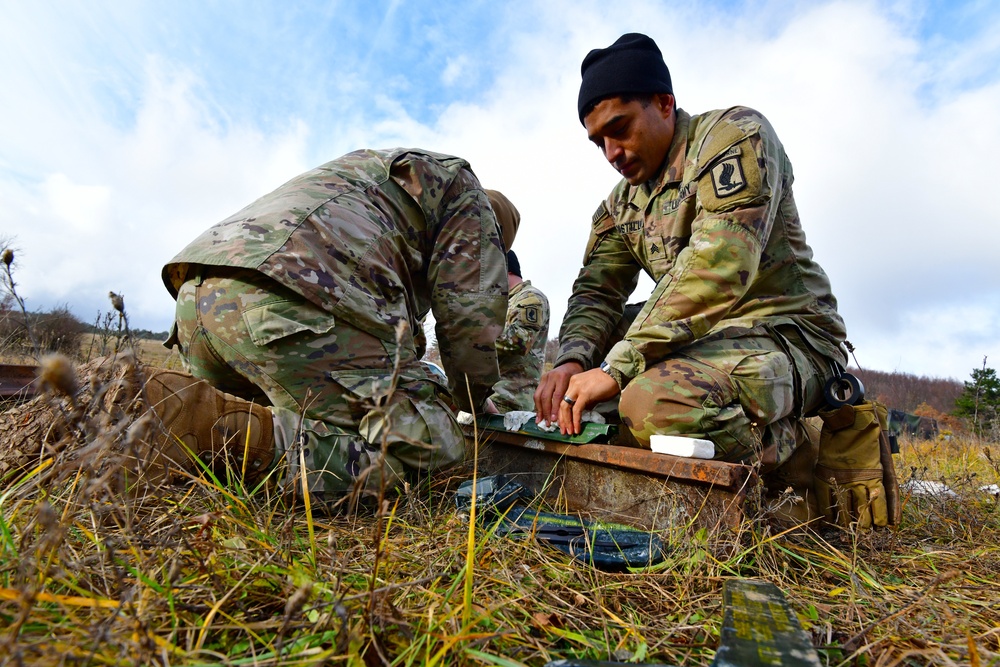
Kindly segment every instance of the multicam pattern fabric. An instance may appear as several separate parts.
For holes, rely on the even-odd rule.
[[[502,412],[519,410],[530,411],[534,409],[534,392],[542,373],[549,326],[549,304],[546,296],[529,281],[522,281],[510,290],[506,324],[503,332],[496,342],[501,379],[494,387],[494,393],[491,398],[495,406]]]
[[[417,149],[397,149],[389,151],[364,150],[351,153],[299,176],[207,230],[171,260],[163,270],[164,283],[175,298],[191,267],[201,265],[254,269],[290,289],[335,318],[394,344],[398,322],[409,323],[404,346],[414,346],[412,331],[428,312],[433,312],[442,362],[459,401],[466,402],[465,376],[470,380],[475,408],[479,408],[498,378],[494,341],[501,332],[506,310],[507,288],[505,254],[497,224],[486,195],[465,160]],[[297,327],[278,312],[258,315],[278,328],[276,337]]]
[[[706,439],[714,442],[718,456],[729,460],[763,459],[765,454],[772,462],[785,461],[796,448],[796,384],[792,362],[781,346],[768,336],[749,335],[697,342],[641,374],[626,386],[620,398],[619,409],[624,424],[628,426],[640,445],[649,448],[652,434],[663,433]]]
[[[202,234],[163,269],[164,284],[177,299],[176,342],[191,371],[224,391],[271,405],[279,454],[287,460],[289,489],[299,483],[303,461],[311,492],[320,498],[335,498],[357,481],[376,486],[382,476],[392,485],[409,469],[428,470],[462,460],[465,441],[454,415],[458,407],[479,410],[499,377],[494,341],[501,331],[507,300],[506,262],[497,224],[483,189],[463,159],[416,150],[358,151],[303,174]],[[420,361],[414,331],[428,312],[433,312],[442,362],[453,385],[450,392]],[[390,379],[398,356],[400,373],[394,387]],[[385,464],[373,467],[383,450]]]
[[[177,303],[177,342],[190,371],[219,389],[269,406],[275,421],[276,459],[289,465],[284,480],[285,491],[301,493],[301,466],[304,462],[310,491],[317,500],[336,500],[360,481],[364,489],[375,491],[383,479],[390,488],[402,479],[407,470],[429,470],[460,462],[464,454],[464,436],[457,424],[449,393],[415,356],[412,349],[395,346],[343,322],[335,324],[333,317],[265,276],[249,270],[235,270],[225,277],[197,277],[182,284]],[[246,315],[261,307],[280,306],[287,321],[294,321],[301,329],[261,345],[262,336],[274,333],[269,321]],[[392,383],[392,362],[398,353],[400,362],[398,379]],[[384,444],[384,463],[379,463]]]
[[[796,414],[805,410],[804,385],[817,386],[816,376],[832,363],[846,364],[845,328],[825,273],[814,260],[802,229],[792,194],[793,169],[770,123],[757,112],[741,106],[692,117],[678,109],[675,135],[662,170],[655,180],[634,187],[623,180],[595,212],[583,267],[577,279],[559,335],[560,349],[556,364],[575,359],[587,367],[597,366],[599,350],[610,348],[605,359],[622,387],[645,373],[659,375],[658,365],[711,336],[735,337],[733,333],[763,327],[789,335],[768,334],[778,345],[799,345],[798,351],[787,350],[798,379]],[[656,282],[654,290],[622,341],[609,340],[642,269]],[[740,397],[742,401],[767,403],[771,399]],[[740,438],[749,442],[754,436],[747,432]]]

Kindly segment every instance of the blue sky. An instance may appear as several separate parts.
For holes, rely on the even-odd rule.
[[[692,113],[739,104],[754,106],[771,119],[796,169],[796,197],[810,243],[832,280],[862,367],[964,379],[988,356],[994,368],[1000,359],[1000,279],[996,275],[1000,222],[993,196],[1000,144],[1000,9],[995,2],[876,1],[670,2],[665,0],[497,2],[72,2],[0,1],[0,126],[0,236],[16,246],[19,290],[33,309],[67,303],[84,321],[109,308],[107,291],[123,292],[134,326],[166,330],[173,306],[159,279],[159,268],[203,229],[308,168],[360,147],[418,146],[467,157],[484,184],[506,192],[522,212],[523,224],[516,246],[526,276],[550,296],[555,336],[584,248],[590,215],[616,182],[616,175],[587,140],[574,112],[580,61],[590,48],[608,45],[624,32],[640,30],[656,38],[671,69],[680,106]]]

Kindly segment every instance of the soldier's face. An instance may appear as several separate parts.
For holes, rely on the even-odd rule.
[[[584,122],[590,140],[601,149],[605,157],[631,185],[641,184],[654,176],[665,161],[674,134],[675,118],[673,111],[674,101],[672,94],[653,95],[652,102],[644,106],[643,102],[636,100],[624,102],[618,97],[609,98],[602,101],[585,117]]]

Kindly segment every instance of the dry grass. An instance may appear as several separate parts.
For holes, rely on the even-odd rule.
[[[182,370],[182,363],[175,349],[167,350],[160,341],[148,339],[137,339],[131,349],[143,363],[160,368]],[[95,358],[116,354],[121,341],[115,337],[103,336],[99,334],[86,333],[80,335],[79,349],[74,353],[85,361]],[[0,363],[33,365],[38,363],[37,357],[29,349],[17,352],[0,346]]]
[[[780,586],[828,665],[1000,665],[1000,503],[978,487],[1000,483],[997,448],[970,441],[930,443],[904,441],[898,461],[901,480],[943,481],[958,495],[949,498],[906,496],[902,526],[872,533],[776,533],[751,511],[736,537],[691,530],[674,533],[670,558],[648,571],[608,573],[575,564],[534,542],[492,537],[488,522],[470,527],[451,502],[458,478],[439,477],[388,501],[378,515],[329,517],[306,513],[261,489],[259,493],[209,477],[194,478],[184,487],[151,488],[121,480],[121,456],[129,451],[131,416],[110,417],[97,384],[88,400],[51,399],[49,409],[75,423],[56,444],[38,453],[27,468],[0,480],[0,659],[3,664],[232,665],[382,664],[535,665],[561,658],[646,661],[680,665],[709,665],[719,641],[722,581],[729,577],[759,577]],[[720,541],[739,545],[723,559],[714,546]]]
[[[168,349],[164,347],[162,341],[147,339],[137,339],[132,349],[138,358],[145,364],[161,368],[182,370],[182,363],[176,349]],[[103,337],[98,334],[81,334],[80,355],[85,359],[114,354],[116,351],[116,346],[119,341],[113,337]]]

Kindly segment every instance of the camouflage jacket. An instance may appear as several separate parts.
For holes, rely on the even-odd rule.
[[[463,377],[468,375],[477,409],[499,377],[494,343],[504,320],[508,288],[505,255],[495,217],[479,182],[464,159],[416,149],[396,149],[388,151],[360,150],[344,156],[298,176],[203,233],[166,265],[162,275],[168,290],[175,296],[193,264],[255,269],[281,283],[333,315],[392,344],[397,324],[403,320],[411,326],[403,345],[413,346],[412,332],[429,310],[433,312],[441,357],[456,399],[465,406],[468,394]]]
[[[502,412],[534,409],[534,392],[542,373],[549,325],[549,305],[546,296],[529,281],[523,281],[512,288],[510,292],[505,329],[496,342],[501,380],[495,385],[492,399],[496,407]]]
[[[695,341],[727,331],[763,326],[778,330],[785,326],[795,327],[808,345],[829,358],[846,364],[845,330],[826,274],[814,260],[803,231],[792,195],[793,169],[770,123],[756,111],[741,106],[694,116],[678,109],[674,138],[663,167],[655,178],[637,187],[622,179],[593,216],[590,238],[559,335],[560,349],[556,364],[576,359],[587,368],[598,364],[598,350],[607,349],[609,333],[614,329],[643,269],[657,284],[626,336],[612,347],[605,358],[621,387],[645,369]]]

